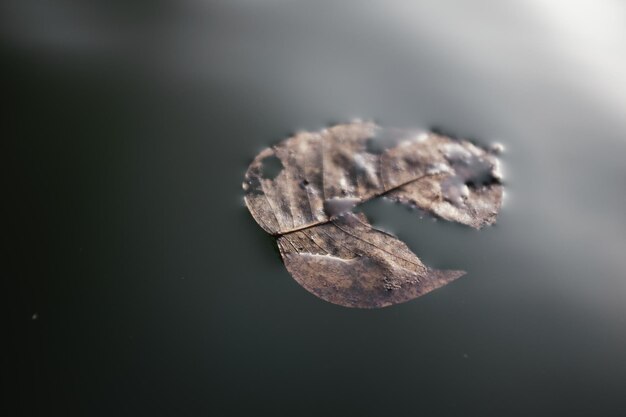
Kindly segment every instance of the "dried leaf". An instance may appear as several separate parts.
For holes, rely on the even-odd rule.
[[[246,205],[255,219],[264,230],[275,236],[285,265],[296,281],[309,291],[327,301],[344,306],[366,308],[382,307],[408,301],[442,286],[463,275],[463,271],[437,270],[426,267],[405,244],[395,237],[372,227],[363,214],[353,214],[350,210],[358,204],[382,195],[402,203],[413,205],[440,218],[477,228],[494,223],[501,205],[502,191],[498,161],[493,154],[471,143],[434,133],[421,133],[392,129],[383,129],[370,122],[356,122],[336,126],[317,132],[303,132],[259,153],[246,172],[244,185]]]

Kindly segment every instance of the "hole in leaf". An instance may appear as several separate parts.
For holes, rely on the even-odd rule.
[[[261,173],[262,177],[270,180],[274,180],[280,173],[284,168],[282,163],[279,158],[273,155],[262,160],[262,164]]]

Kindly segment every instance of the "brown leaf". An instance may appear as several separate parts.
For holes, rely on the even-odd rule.
[[[255,219],[264,230],[275,236],[286,267],[299,284],[320,298],[342,306],[368,308],[382,307],[407,301],[431,291],[463,275],[463,271],[436,270],[426,267],[406,245],[395,237],[371,227],[364,215],[349,212],[356,205],[383,194],[396,201],[413,205],[438,217],[477,228],[494,223],[501,205],[502,193],[498,161],[493,154],[469,142],[433,133],[422,133],[382,128],[370,122],[355,122],[336,126],[317,132],[303,132],[259,153],[246,172],[244,185],[246,205]]]

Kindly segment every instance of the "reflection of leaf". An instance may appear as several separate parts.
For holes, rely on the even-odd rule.
[[[367,308],[382,307],[410,300],[435,289],[463,275],[463,271],[438,270],[427,268],[398,238],[373,228],[362,214],[354,214],[350,211],[355,205],[384,194],[393,200],[412,205],[446,220],[458,222],[475,228],[494,223],[501,204],[502,192],[498,162],[494,155],[470,143],[431,133],[416,134],[412,132],[381,128],[372,123],[354,122],[315,132],[303,132],[259,153],[246,172],[244,185],[246,205],[259,225],[269,233],[275,236],[286,267],[297,281],[309,291],[323,299],[343,306]]]

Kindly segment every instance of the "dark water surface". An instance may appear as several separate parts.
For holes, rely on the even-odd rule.
[[[578,416],[623,416],[626,411],[626,163],[626,46],[625,4],[616,1],[530,2],[383,2],[183,1],[85,3],[61,0],[48,2],[10,1],[3,6],[2,51],[9,82],[7,101],[5,192],[8,281],[4,294],[8,304],[9,331],[3,365],[10,388],[7,415],[267,415]],[[468,270],[466,277],[415,301],[381,310],[351,310],[328,304],[301,289],[283,267],[272,239],[257,226],[243,205],[241,183],[247,165],[259,150],[299,129],[315,130],[356,117],[370,118],[387,127],[438,128],[462,137],[502,143],[507,199],[496,226],[479,231],[425,218],[398,205],[376,200],[361,207],[376,225],[395,233],[430,266]]]

